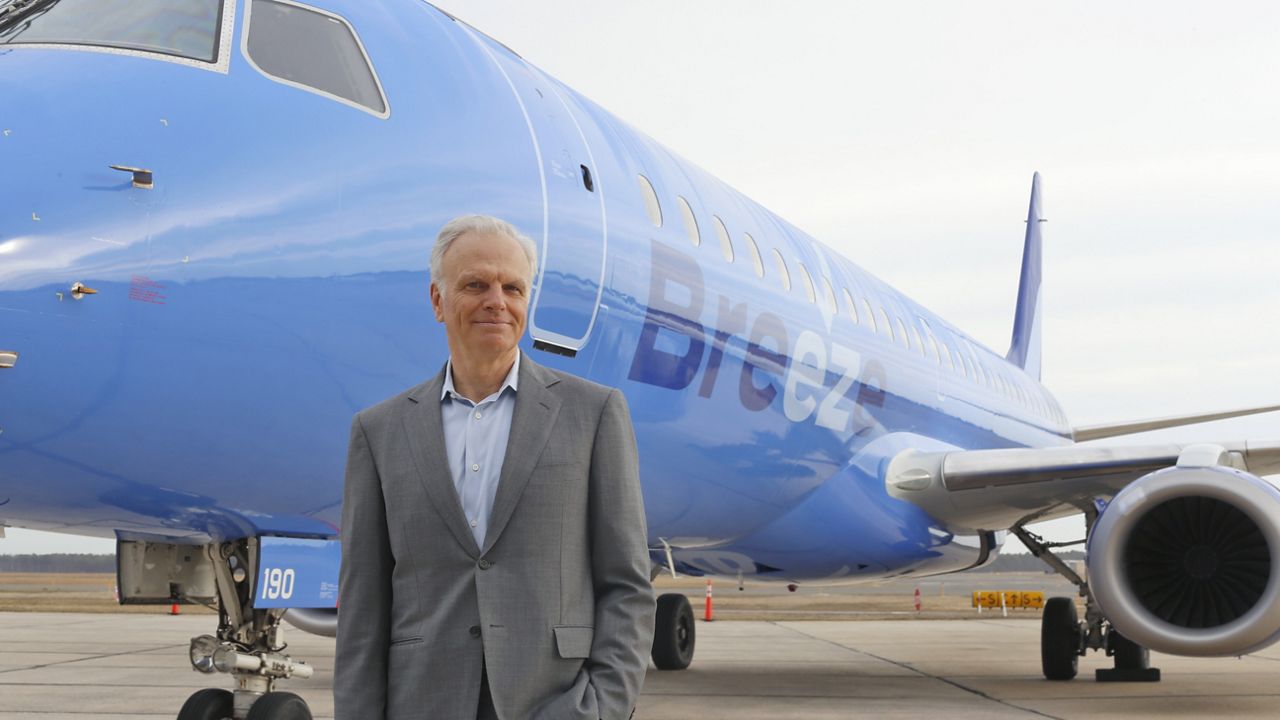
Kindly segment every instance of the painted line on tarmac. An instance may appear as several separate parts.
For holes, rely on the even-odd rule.
[[[152,652],[159,650],[183,648],[187,645],[175,644],[145,648],[134,648],[119,652],[88,655],[67,660],[5,669],[0,669],[0,675],[11,672],[46,668],[97,659]],[[32,684],[48,684],[46,683],[28,683]]]
[[[992,696],[987,693],[942,676],[931,674],[909,664],[884,657],[856,648],[845,645],[826,638],[773,622],[773,625],[806,637],[899,667],[921,676],[939,681],[998,704],[1052,720],[1065,720],[1031,708],[1026,707]]]

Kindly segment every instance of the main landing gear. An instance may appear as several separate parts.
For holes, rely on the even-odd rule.
[[[281,622],[284,609],[254,609],[251,603],[256,572],[252,540],[205,546],[205,554],[212,564],[218,597],[219,623],[216,636],[204,635],[192,639],[189,654],[193,668],[204,673],[226,672],[232,675],[236,684],[235,692],[219,689],[203,689],[190,696],[176,717],[181,720],[313,720],[306,702],[296,694],[274,690],[276,680],[289,677],[310,678],[314,668],[286,655]]]
[[[693,658],[695,648],[696,632],[693,612],[687,597],[683,594],[673,593],[660,595],[657,600],[655,623],[655,632],[651,655],[656,667],[661,670],[683,670],[689,667]]]
[[[696,640],[696,629],[693,612],[687,597],[680,593],[669,593],[657,597],[655,617],[655,630],[651,653],[655,666],[660,670],[683,670],[688,668],[693,658]],[[665,539],[660,539],[664,562],[655,561],[650,574],[651,581],[656,579],[665,569],[670,572],[672,577],[677,577],[672,549]]]
[[[1048,680],[1071,680],[1078,674],[1078,660],[1089,650],[1105,650],[1106,655],[1113,658],[1114,668],[1098,668],[1095,673],[1096,681],[1147,682],[1160,680],[1160,669],[1149,667],[1149,651],[1123,636],[1113,628],[1102,614],[1085,581],[1052,552],[1054,548],[1079,543],[1047,543],[1020,525],[1010,529],[1034,554],[1061,575],[1078,587],[1080,596],[1086,599],[1085,619],[1079,620],[1075,599],[1067,597],[1053,597],[1046,602],[1042,616],[1041,637],[1042,672]],[[1087,525],[1091,528],[1097,517],[1097,511],[1085,513]]]

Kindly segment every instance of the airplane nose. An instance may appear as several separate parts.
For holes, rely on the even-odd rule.
[[[178,131],[183,108],[173,101],[175,73],[184,70],[171,64],[92,52],[23,49],[0,52],[0,93],[11,112],[0,117],[0,221],[0,308],[67,318],[93,312],[94,323],[110,303],[101,301],[113,293],[113,283],[128,285],[131,276],[159,264],[151,242],[156,230],[155,220],[174,184],[165,182],[167,169],[180,154]],[[0,325],[0,348],[9,347],[4,327]]]
[[[133,102],[121,77],[102,72],[102,65],[117,69],[137,66],[97,53],[24,49],[0,53],[0,94],[9,113],[0,114],[0,295],[0,467],[0,483],[18,486],[32,478],[65,476],[70,470],[54,468],[58,457],[94,457],[86,439],[102,433],[94,418],[125,368],[126,333],[136,319],[129,300],[143,282],[167,282],[155,269],[163,265],[153,246],[157,209],[163,206],[167,191],[163,169],[169,162],[172,148],[154,102]]]

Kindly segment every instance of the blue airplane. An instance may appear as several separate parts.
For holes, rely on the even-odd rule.
[[[1079,442],[1275,409],[1271,407],[1075,428],[1041,381],[1041,209],[1039,178],[1033,179],[1011,347],[998,354],[830,249],[526,62],[514,51],[430,4],[408,0],[0,0],[0,511],[0,525],[115,538],[122,603],[216,602],[218,629],[191,642],[191,662],[199,671],[232,673],[238,689],[197,691],[178,718],[310,718],[298,697],[273,689],[278,678],[310,676],[311,666],[282,654],[281,619],[321,635],[335,632],[342,471],[351,414],[435,373],[447,359],[443,332],[430,313],[426,278],[430,240],[445,221],[466,211],[501,215],[537,240],[541,258],[523,351],[546,364],[624,390],[635,417],[654,571],[791,583],[849,583],[957,572],[991,562],[1011,532],[1078,587],[1087,607],[1082,620],[1071,598],[1050,598],[1044,613],[1041,650],[1045,677],[1068,680],[1088,649],[1116,655],[1101,679],[1156,679],[1146,649],[1189,655],[1241,655],[1269,645],[1280,635],[1280,489],[1258,476],[1280,471],[1280,442],[1106,446]],[[688,667],[695,645],[692,611],[682,594],[660,598],[653,661],[662,670]],[[1027,524],[1084,512],[1088,528],[1088,580],[1060,561]]]

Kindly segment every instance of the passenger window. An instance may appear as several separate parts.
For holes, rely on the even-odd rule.
[[[799,273],[805,287],[807,299],[811,303],[816,303],[816,294],[813,281],[809,273],[803,263],[798,263]]]
[[[733,250],[729,234],[722,220],[717,216],[713,215],[713,221],[719,241],[722,254],[726,261],[732,263],[734,258]]]
[[[783,286],[786,291],[790,291],[792,286],[789,272],[784,259],[780,252],[776,248],[772,250],[779,272]]]
[[[856,325],[859,321],[859,317],[855,301],[847,288],[842,288],[842,291],[850,318]]]
[[[700,235],[695,216],[687,201],[681,196],[677,196],[677,203],[686,233],[693,246],[700,246]]]
[[[751,255],[754,269],[757,277],[764,277],[764,265],[757,245],[753,237],[748,233],[743,233],[743,237],[746,242],[746,245]]]
[[[979,361],[978,355],[973,346],[970,342],[966,341],[966,351],[968,352],[974,372],[975,379],[980,383],[985,382],[984,372],[981,364]]]
[[[910,343],[904,322],[900,317],[895,316],[897,331],[896,335],[902,346],[907,349],[910,349]]]
[[[638,174],[637,179],[648,216],[654,227],[662,228],[663,218],[659,202],[655,191],[649,180],[642,174]]]
[[[385,117],[387,106],[376,75],[358,38],[349,24],[338,16],[312,8],[276,0],[251,0],[246,52],[254,66],[266,75],[287,84],[344,101]]]
[[[913,325],[910,329],[915,342],[915,344],[922,356],[927,355],[924,341],[922,336],[918,329]]]
[[[920,318],[920,322],[924,330],[924,335],[928,342],[928,348],[931,352],[932,356],[939,365],[941,365],[941,357],[938,342],[927,320]]]
[[[838,305],[834,289],[830,280],[825,276],[822,277],[826,301],[830,312],[835,315],[839,314]]]
[[[878,317],[877,326],[883,333],[891,338],[895,338],[886,312],[882,306],[878,306],[876,308]]]
[[[864,297],[860,299],[863,306],[863,317],[867,318],[873,332],[878,331],[877,322],[868,299]]]

